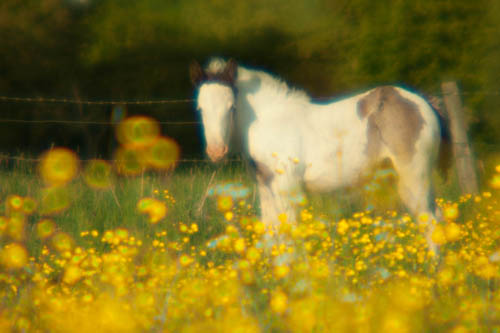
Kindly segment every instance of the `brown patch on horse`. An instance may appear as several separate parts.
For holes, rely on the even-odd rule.
[[[415,144],[419,137],[424,121],[415,103],[401,96],[395,88],[390,86],[383,86],[375,89],[358,102],[358,108],[357,112],[361,119],[368,118],[367,131],[367,140],[366,152],[370,157],[374,157],[378,155],[383,143],[400,160],[407,163],[411,161],[415,152]]]
[[[382,88],[378,88],[374,89],[368,94],[360,100],[358,101],[357,106],[357,111],[358,115],[362,120],[372,112],[372,108],[375,107],[376,104],[379,99],[380,89]]]

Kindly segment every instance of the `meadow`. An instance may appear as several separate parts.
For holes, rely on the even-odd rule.
[[[500,296],[498,289],[500,274],[500,211],[499,206],[500,166],[488,165],[482,191],[474,195],[460,195],[453,177],[444,180],[436,174],[438,204],[443,212],[443,220],[438,222],[432,239],[441,246],[438,256],[429,252],[423,233],[428,216],[411,217],[400,206],[394,189],[395,175],[389,170],[376,171],[370,181],[361,187],[332,194],[294,198],[301,220],[292,225],[283,215],[279,230],[270,230],[257,218],[258,200],[251,174],[244,163],[232,162],[216,165],[205,163],[175,163],[180,154],[172,141],[158,136],[157,131],[144,118],[131,126],[141,131],[124,129],[117,137],[122,146],[115,156],[114,164],[99,160],[80,161],[75,153],[63,148],[55,148],[40,157],[39,161],[3,161],[0,170],[0,296],[0,332],[33,332],[488,332],[500,330]],[[285,241],[271,247],[263,246],[263,236],[279,232]]]

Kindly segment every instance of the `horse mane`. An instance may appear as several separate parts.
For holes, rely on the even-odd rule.
[[[291,87],[287,82],[262,70],[252,69],[239,65],[238,64],[238,69],[242,69],[251,75],[260,79],[261,90],[263,88],[267,90],[267,92],[273,94],[275,98],[281,98],[289,102],[302,103],[307,103],[311,102],[311,98],[304,90]],[[210,74],[215,75],[222,73],[224,70],[227,62],[221,58],[217,57],[211,59],[206,66],[205,71]]]

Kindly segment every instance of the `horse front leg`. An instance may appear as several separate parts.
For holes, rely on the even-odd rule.
[[[296,215],[295,208],[292,204],[290,198],[291,193],[290,186],[285,186],[278,181],[268,182],[269,183],[262,182],[258,182],[258,187],[260,199],[261,213],[261,221],[273,228],[277,228],[285,220],[291,223],[296,223]]]
[[[266,226],[267,230],[264,239],[264,244],[267,249],[271,249],[274,245],[290,243],[286,236],[280,233],[280,227],[282,223],[290,223],[294,224],[296,220],[295,208],[290,201],[289,194],[290,190],[290,186],[285,186],[288,184],[283,182],[283,180],[276,179],[270,182],[258,182],[258,186],[260,199],[261,213],[261,220]]]

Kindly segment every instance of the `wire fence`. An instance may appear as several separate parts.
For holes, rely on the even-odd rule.
[[[170,99],[148,100],[86,100],[66,98],[25,97],[20,97],[0,96],[0,102],[13,103],[48,104],[47,103],[98,106],[106,106],[149,105],[182,104],[192,103],[194,99]],[[83,125],[117,125],[117,121],[72,120],[66,119],[36,119],[30,120],[22,119],[0,118],[0,123],[11,123],[43,125],[44,124],[55,124],[74,125],[78,126]],[[43,159],[37,158],[0,154],[0,163],[7,161],[33,163],[39,163]],[[178,125],[182,126],[189,125],[199,125],[200,121],[159,121],[158,124],[169,125]],[[211,161],[204,159],[193,159],[188,158],[177,160],[176,163],[208,163]],[[118,160],[110,159],[98,159],[111,163],[116,163]],[[80,159],[81,163],[96,160],[95,157],[90,159]],[[225,162],[242,162],[238,159],[226,159]]]
[[[29,103],[33,104],[44,103],[69,104],[82,105],[113,105],[117,106],[136,105],[153,105],[176,104],[182,104],[193,103],[195,99],[169,99],[147,100],[86,100],[66,98],[27,97],[22,97],[0,96],[0,102]],[[19,119],[4,119],[0,118],[0,123],[40,124],[50,124],[85,125],[116,125],[116,121],[71,120],[67,119],[37,119],[33,120]],[[460,95],[468,96],[479,95],[500,96],[500,91],[489,90],[487,91],[460,91]],[[181,126],[188,125],[201,125],[200,121],[159,121],[158,124],[169,125],[177,125]],[[442,92],[429,94],[428,96],[440,98],[444,97],[446,94]],[[317,100],[331,100],[333,97],[321,97]]]
[[[15,156],[0,154],[0,163],[3,161],[11,161],[26,162],[39,163],[44,159],[38,158],[34,158],[19,156]],[[204,159],[180,159],[174,163],[212,163],[210,160]],[[79,159],[80,162],[87,162],[99,160],[100,161],[104,161],[110,163],[116,163],[117,161],[122,162],[121,160],[110,159],[92,158],[87,159]],[[243,162],[243,159],[224,159],[223,163],[230,162]]]
[[[14,123],[37,124],[57,124],[80,125],[116,125],[118,122],[108,121],[91,121],[69,120],[58,120],[50,119],[34,120],[12,119],[0,119],[0,123]],[[161,124],[170,125],[197,125],[202,123],[198,121],[158,121],[157,123]]]
[[[98,106],[101,105],[115,106],[138,105],[165,105],[194,103],[194,99],[168,99],[146,100],[85,100],[70,98],[32,97],[22,97],[0,96],[0,102],[13,103],[45,104],[49,103]],[[0,118],[0,123],[38,124],[58,124],[73,125],[77,126],[82,125],[116,125],[117,121],[68,120],[70,119],[38,119],[30,120],[22,119]],[[38,158],[31,158],[19,156],[3,155],[0,154],[0,162],[5,161],[31,162],[37,163],[42,160]],[[479,95],[500,96],[500,91],[488,90],[490,91],[460,91],[459,94],[465,96]],[[169,125],[190,126],[201,125],[201,121],[159,121],[158,124]],[[208,163],[211,161],[204,159],[181,159],[176,163]],[[442,92],[432,94],[428,94],[428,96],[441,98],[447,95]],[[242,159],[226,159],[225,162],[242,162]],[[105,161],[114,164],[117,160],[110,159]],[[90,159],[81,159],[82,162],[95,160],[95,158]],[[318,98],[320,100],[332,99],[332,97]]]
[[[107,101],[103,100],[97,101],[86,100],[66,98],[56,98],[34,97],[18,97],[0,96],[0,101],[11,102],[38,103],[55,103],[70,104],[93,105],[142,105],[165,104],[172,104],[189,103],[195,101],[192,99],[170,99],[148,100],[111,100]]]

